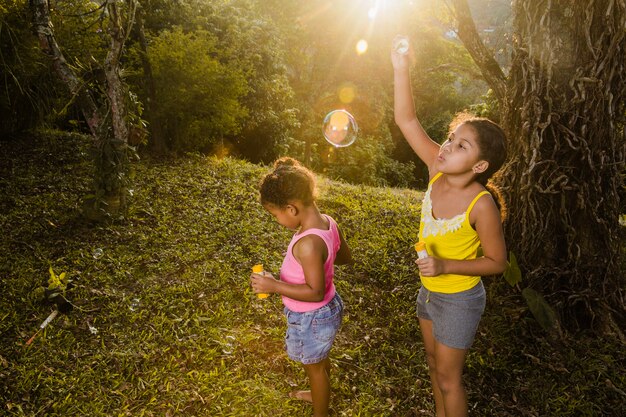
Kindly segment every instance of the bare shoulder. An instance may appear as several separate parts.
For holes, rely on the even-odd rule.
[[[470,222],[473,224],[480,220],[486,220],[490,221],[497,220],[498,224],[500,221],[500,214],[497,206],[492,195],[490,194],[484,194],[479,197],[472,209],[470,213]]]
[[[314,234],[310,234],[303,237],[299,239],[296,243],[293,248],[293,252],[294,256],[298,259],[308,257],[315,257],[317,256],[326,258],[327,254],[327,249],[324,240],[320,237]]]

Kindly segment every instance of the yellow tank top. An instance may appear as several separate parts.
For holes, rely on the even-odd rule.
[[[465,260],[476,258],[480,242],[477,232],[471,227],[469,219],[471,210],[480,197],[490,192],[482,190],[472,201],[465,212],[449,219],[435,219],[432,214],[432,203],[430,195],[433,183],[442,175],[441,171],[435,175],[429,183],[428,188],[423,198],[419,234],[419,240],[425,242],[430,256],[446,259]],[[420,276],[422,285],[430,291],[445,293],[456,293],[470,289],[480,282],[480,276],[472,276],[452,274],[443,274],[438,276],[430,277]]]

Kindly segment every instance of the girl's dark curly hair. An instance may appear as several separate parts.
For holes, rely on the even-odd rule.
[[[296,160],[290,157],[282,157],[274,162],[273,170],[262,178],[260,185],[260,198],[261,204],[265,205],[270,204],[282,208],[294,201],[300,201],[305,205],[310,205],[314,203],[316,198],[316,182],[314,174]]]
[[[492,195],[501,214],[502,220],[506,219],[506,206],[500,190],[490,179],[503,165],[507,157],[507,140],[506,135],[502,128],[494,122],[486,118],[477,117],[467,113],[460,113],[454,118],[449,127],[450,133],[461,124],[465,124],[473,128],[477,135],[477,140],[480,151],[479,158],[489,162],[488,169],[477,175],[476,180],[486,188]]]

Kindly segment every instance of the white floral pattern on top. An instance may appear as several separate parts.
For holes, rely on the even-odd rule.
[[[466,218],[467,211],[448,219],[435,219],[432,214],[432,204],[430,195],[431,191],[431,187],[429,187],[424,196],[422,204],[422,218],[423,228],[422,233],[423,237],[442,235],[458,230],[462,225]]]

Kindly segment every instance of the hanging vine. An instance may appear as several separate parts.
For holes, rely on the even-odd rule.
[[[523,271],[526,284],[540,290],[557,310],[569,328],[590,328],[601,319],[614,330],[626,323],[624,281],[620,266],[621,246],[619,233],[620,189],[623,185],[625,146],[624,125],[626,90],[626,5],[624,0],[589,0],[573,2],[562,0],[513,1],[514,25],[513,63],[506,79],[506,92],[500,102],[502,123],[509,136],[509,160],[496,180],[503,189],[509,208],[509,217],[505,227],[508,245],[516,254]],[[459,35],[490,83],[490,79],[503,80],[479,51],[471,51],[478,34],[459,30]],[[463,0],[454,0],[454,5],[460,29],[471,20]]]

